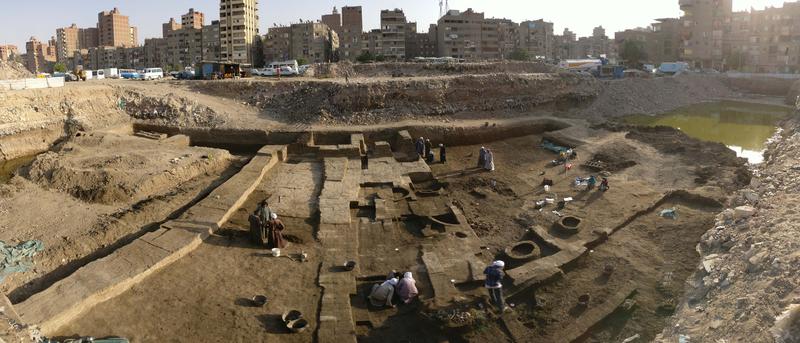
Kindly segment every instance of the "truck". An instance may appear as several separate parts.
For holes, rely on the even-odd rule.
[[[588,72],[596,70],[601,66],[607,63],[604,59],[599,58],[597,59],[571,59],[563,60],[558,64],[559,68],[564,69],[569,71],[584,72]]]
[[[664,62],[658,67],[658,72],[670,75],[679,74],[689,70],[689,64],[685,62]]]

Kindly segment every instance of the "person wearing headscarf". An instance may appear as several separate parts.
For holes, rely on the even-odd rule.
[[[285,248],[287,244],[285,240],[282,235],[282,231],[286,228],[284,225],[276,213],[272,213],[271,218],[269,222],[271,247],[280,249]]]
[[[446,161],[446,150],[444,144],[439,144],[439,151],[440,161],[441,163],[445,163]]]
[[[485,168],[486,158],[486,154],[487,150],[486,148],[482,146],[480,149],[479,153],[478,166],[480,168]]]
[[[425,154],[426,160],[428,163],[432,163],[434,158],[433,154],[432,153],[432,143],[430,139],[426,139],[425,144]]]
[[[488,170],[489,171],[494,171],[495,167],[493,153],[490,149],[486,149],[486,153],[485,160],[484,169]]]
[[[489,293],[490,300],[501,312],[505,310],[502,288],[502,280],[504,276],[503,270],[505,263],[500,260],[495,261],[489,266],[485,268],[484,273],[486,275],[485,286]]]
[[[266,226],[271,218],[272,211],[266,199],[263,199],[259,204],[255,212],[254,213],[258,218],[263,226]]]
[[[398,285],[399,279],[393,275],[389,275],[392,276],[387,280],[380,284],[374,284],[370,293],[368,297],[371,304],[376,307],[394,307],[392,301],[395,291],[395,287]]]
[[[411,272],[406,272],[401,280],[399,280],[397,287],[397,292],[401,300],[406,304],[408,304],[412,302],[414,298],[418,296],[418,291],[416,285],[416,281],[414,280]]]

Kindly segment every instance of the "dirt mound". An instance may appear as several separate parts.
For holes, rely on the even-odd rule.
[[[341,124],[391,122],[415,116],[447,115],[465,112],[527,111],[538,107],[563,103],[582,103],[596,96],[599,91],[599,84],[594,78],[573,74],[542,74],[530,75],[490,74],[422,79],[403,79],[369,82],[327,82],[323,81],[278,83],[249,83],[250,90],[244,91],[243,96],[251,104],[261,108],[288,122]]]
[[[106,204],[136,202],[205,173],[214,174],[226,168],[230,162],[231,156],[227,151],[217,149],[188,147],[170,143],[114,134],[93,133],[79,136],[64,144],[55,152],[48,152],[38,156],[27,170],[23,172],[23,176],[46,187],[58,189],[85,201]]]
[[[27,70],[24,65],[15,61],[5,61],[0,58],[0,80],[8,80],[30,78],[35,77],[31,72]]]
[[[346,76],[353,77],[357,75],[353,68],[353,63],[346,61],[342,62],[336,63],[325,63],[313,65],[306,70],[306,76],[311,76],[319,78],[343,78]]]
[[[441,63],[405,63],[401,62],[383,63],[356,64],[351,67],[354,72],[351,76],[364,77],[385,77],[389,76],[404,77],[455,75],[471,74],[476,75],[500,73],[553,73],[557,69],[553,66],[542,63],[528,62],[505,61],[503,62],[477,63],[449,63],[445,64]]]
[[[623,142],[615,142],[613,143],[603,145],[597,148],[598,153],[593,156],[591,160],[599,162],[604,166],[604,170],[611,172],[615,172],[623,170],[636,165],[639,159],[639,155],[635,147]]]
[[[633,114],[653,114],[665,112],[678,108],[720,97],[733,97],[737,95],[723,83],[723,78],[704,75],[681,75],[681,76],[650,79],[631,79],[604,81],[602,87],[602,91],[594,102],[586,108],[577,112],[581,117],[599,120]]]
[[[134,119],[146,120],[152,123],[185,126],[215,127],[224,124],[224,120],[214,110],[195,101],[184,97],[177,96],[171,93],[158,97],[147,96],[136,91],[129,90],[124,92],[125,110]]]

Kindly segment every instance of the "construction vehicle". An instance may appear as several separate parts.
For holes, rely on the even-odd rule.
[[[87,79],[85,71],[82,66],[77,66],[73,71],[73,73],[77,78],[78,81],[86,81]]]

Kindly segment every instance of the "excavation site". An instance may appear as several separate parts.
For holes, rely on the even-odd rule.
[[[800,143],[795,104],[800,88],[781,80],[731,77],[721,73],[604,80],[580,73],[566,73],[536,62],[495,62],[449,68],[423,63],[375,63],[361,66],[345,62],[318,66],[313,75],[281,79],[247,78],[232,80],[97,80],[44,89],[0,90],[0,306],[0,342],[33,342],[42,337],[58,341],[83,337],[121,337],[138,342],[798,342],[800,242],[796,228]]]

